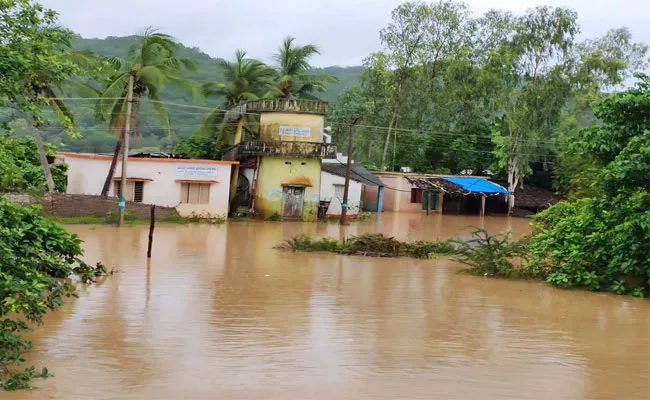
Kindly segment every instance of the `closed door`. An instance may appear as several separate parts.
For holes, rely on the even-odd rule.
[[[283,189],[283,217],[288,218],[302,218],[302,212],[303,198],[304,188],[302,187],[285,186]]]

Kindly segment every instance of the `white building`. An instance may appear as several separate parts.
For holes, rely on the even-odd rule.
[[[228,215],[230,181],[232,165],[239,162],[230,161],[141,157],[131,155],[128,160],[127,173],[126,200],[176,208],[180,216],[223,217]],[[68,174],[67,193],[100,195],[113,156],[105,155],[61,152],[57,155],[57,159],[69,165]],[[113,197],[119,195],[121,171],[121,162],[118,161],[109,193]]]
[[[321,202],[330,202],[325,216],[340,216],[341,214],[345,183],[346,165],[341,162],[336,162],[323,160],[321,171],[321,177],[320,198]],[[349,190],[348,195],[348,215],[352,217],[357,216],[361,210],[362,206],[361,200],[363,185],[374,186],[383,186],[380,180],[373,175],[366,169],[362,166],[353,164],[351,169]]]

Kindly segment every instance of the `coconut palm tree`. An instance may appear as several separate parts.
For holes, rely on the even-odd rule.
[[[109,129],[117,135],[117,141],[112,161],[102,191],[102,196],[107,196],[125,135],[124,128],[126,117],[128,83],[130,74],[134,77],[131,130],[129,134],[133,137],[139,136],[140,128],[140,105],[143,98],[148,99],[156,116],[169,135],[171,134],[171,123],[168,112],[160,95],[161,89],[168,84],[178,85],[186,89],[194,95],[198,95],[198,87],[182,77],[183,70],[196,71],[196,64],[191,60],[177,56],[178,50],[178,45],[172,37],[149,28],[139,36],[138,42],[131,47],[125,59],[115,57],[105,58],[109,63],[113,65],[117,72],[110,77],[97,104],[97,112],[99,117],[109,117]]]
[[[224,82],[207,82],[203,84],[204,96],[218,96],[224,99],[222,104],[209,112],[196,134],[197,138],[204,137],[216,138],[221,130],[224,116],[227,111],[243,101],[256,99],[262,96],[269,88],[276,74],[274,70],[262,62],[254,59],[246,58],[246,52],[242,50],[236,50],[234,61],[219,59],[218,64],[223,73]],[[227,140],[220,136],[217,141],[217,145],[222,144]]]
[[[265,93],[272,79],[275,75],[275,71],[260,61],[254,59],[246,58],[246,52],[242,50],[237,50],[235,54],[235,61],[228,61],[220,58],[217,62],[224,75],[224,83],[209,82],[204,85],[205,95],[209,95],[224,96],[223,108],[230,108],[245,100],[257,99]]]
[[[294,44],[295,38],[290,36],[284,40],[277,53],[273,56],[277,63],[276,70],[277,75],[274,84],[265,96],[268,97],[303,98],[312,99],[316,98],[313,92],[325,92],[325,85],[328,83],[338,82],[337,78],[324,74],[311,74],[312,67],[309,63],[310,59],[315,55],[320,54],[318,47],[312,44],[308,44],[303,46],[298,46]]]

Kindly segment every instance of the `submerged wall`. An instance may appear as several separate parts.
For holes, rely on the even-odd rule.
[[[322,170],[321,177],[320,199],[324,201],[330,201],[330,205],[326,211],[326,216],[340,216],[342,212],[342,197],[338,198],[336,196],[336,185],[344,189],[345,183],[345,178]],[[351,179],[349,188],[348,199],[349,208],[347,214],[350,216],[355,216],[359,214],[360,209],[362,184],[359,182]]]
[[[283,186],[299,186],[304,187],[302,214],[303,221],[317,221],[318,211],[321,165],[321,160],[313,158],[263,157],[260,162],[255,201],[255,211],[264,218],[275,214],[282,215],[283,199]]]
[[[112,212],[117,212],[118,199],[115,197],[104,197],[96,195],[70,194],[58,193],[9,193],[0,195],[8,197],[11,202],[24,205],[40,204],[43,208],[43,214],[64,217],[75,217],[92,216],[103,217]],[[136,216],[147,220],[150,216],[151,205],[147,204],[127,201],[126,210],[127,214]],[[180,216],[174,207],[156,206],[156,217],[161,219]]]

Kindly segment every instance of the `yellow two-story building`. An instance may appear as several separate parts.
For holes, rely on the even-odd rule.
[[[241,165],[234,171],[231,191],[232,201],[235,207],[249,208],[262,217],[276,216],[286,220],[316,221],[318,217],[321,165],[322,158],[336,158],[336,147],[324,140],[324,119],[329,106],[325,101],[294,99],[261,99],[242,103],[233,110],[238,118],[237,130],[234,136],[234,145],[224,152],[222,159],[230,161],[240,161]]]

